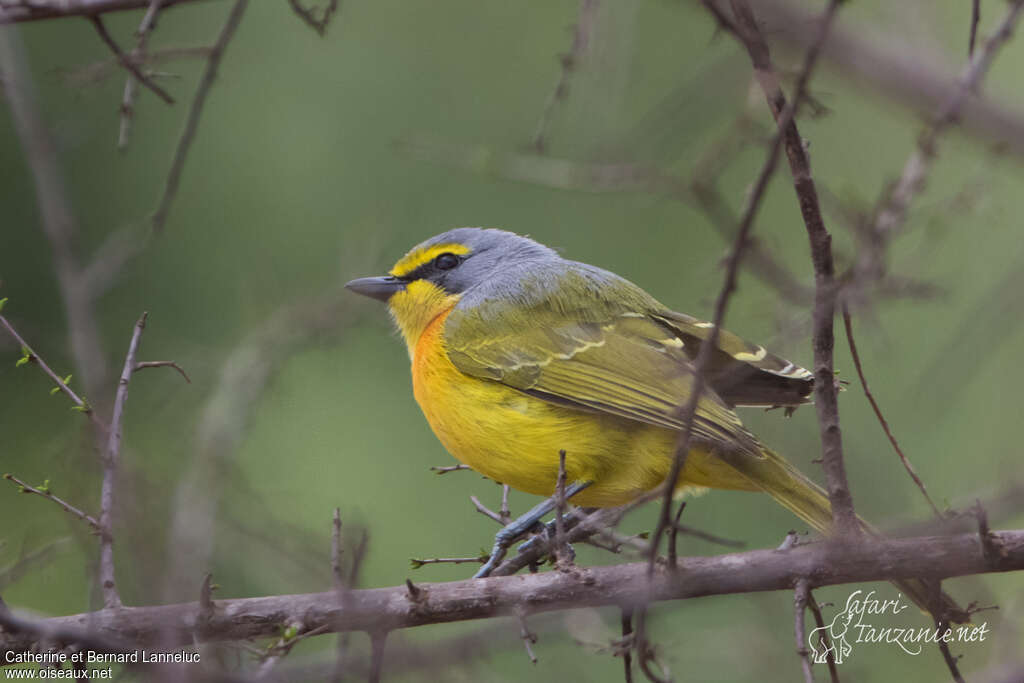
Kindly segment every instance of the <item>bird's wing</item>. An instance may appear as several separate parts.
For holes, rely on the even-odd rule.
[[[513,298],[507,293],[456,307],[446,320],[444,341],[449,358],[460,371],[473,376],[490,379],[551,402],[610,414],[671,429],[682,429],[679,413],[693,392],[694,370],[689,345],[700,344],[695,334],[689,342],[670,324],[649,312],[658,303],[631,284],[618,278],[594,283],[590,272],[557,274],[558,282],[526,287],[527,294]],[[693,438],[717,447],[760,455],[760,446],[712,385],[705,388],[697,407],[693,428]]]
[[[724,329],[719,332],[715,351],[712,355],[708,373],[708,380],[722,398],[731,406],[796,406],[809,402],[814,382],[812,372],[768,352],[764,347],[750,343]],[[711,335],[713,324],[674,311],[662,310],[651,315],[681,339],[691,360],[695,360],[701,345]]]

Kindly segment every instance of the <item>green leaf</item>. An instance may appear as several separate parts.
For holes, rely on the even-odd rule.
[[[60,386],[56,386],[49,391],[50,395],[54,395],[61,391],[61,387]]]
[[[26,364],[30,361],[31,357],[27,355],[25,355],[16,362],[15,367],[20,367]]]
[[[71,380],[73,376],[74,375],[70,374],[63,379],[63,384],[65,385],[69,385]]]
[[[5,297],[1,299],[0,300],[0,311],[1,313],[3,309],[8,299],[9,298]]]
[[[284,631],[282,636],[285,641],[289,641],[295,638],[298,634],[298,629],[293,625],[289,625]]]
[[[50,479],[45,479],[43,484],[36,487],[39,491],[45,494],[50,494]]]

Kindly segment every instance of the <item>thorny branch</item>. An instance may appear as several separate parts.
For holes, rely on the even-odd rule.
[[[984,554],[977,534],[886,540],[846,547],[826,543],[802,544],[787,551],[759,550],[715,556],[679,558],[680,571],[657,571],[648,582],[646,562],[589,568],[578,572],[552,572],[418,585],[422,595],[413,603],[406,585],[349,591],[345,604],[338,604],[335,592],[219,600],[205,635],[209,642],[278,636],[280,625],[300,618],[309,631],[329,624],[328,631],[386,631],[428,624],[516,615],[517,609],[529,614],[583,607],[635,605],[712,595],[780,590],[790,591],[798,579],[808,577],[810,587],[888,579],[921,577],[938,578],[1024,569],[1024,530],[992,531],[992,540],[1001,549],[999,562],[994,566]],[[192,603],[133,607],[39,620],[40,629],[95,629],[133,643],[159,642],[165,647],[191,644],[199,605]],[[33,636],[19,631],[0,636],[0,649],[24,650],[34,642]]]
[[[837,534],[850,538],[860,537],[860,527],[856,517],[844,466],[833,358],[836,291],[831,239],[823,220],[806,150],[792,112],[809,78],[806,67],[802,72],[795,87],[793,103],[787,105],[765,41],[753,13],[745,0],[732,0],[737,36],[749,53],[756,76],[783,137],[795,189],[809,239],[815,275],[815,298],[813,312],[813,332],[815,392],[815,403],[820,429],[827,488]],[[842,0],[831,0],[819,22],[819,37],[809,50],[805,63],[811,63],[820,53]]]
[[[656,529],[652,536],[649,564],[652,573],[661,537],[670,525],[673,493],[679,476],[683,469],[690,444],[693,423],[705,383],[705,370],[717,345],[729,298],[734,290],[740,262],[757,213],[769,181],[774,172],[784,140],[788,154],[791,143],[790,129],[795,130],[794,118],[805,94],[807,86],[836,10],[837,2],[833,0],[820,25],[816,40],[808,51],[798,79],[792,102],[787,106],[782,100],[776,113],[778,130],[774,136],[766,159],[750,194],[736,234],[734,245],[727,260],[725,281],[717,297],[710,336],[701,346],[694,364],[694,379],[689,399],[680,412],[683,428],[677,439],[672,466],[665,481],[662,505]],[[834,390],[829,376],[829,385]]]
[[[124,54],[107,29],[100,15],[93,15],[89,17],[101,39],[114,54],[118,61],[138,82],[143,84],[169,105],[175,102],[173,97],[146,75],[132,58]]]

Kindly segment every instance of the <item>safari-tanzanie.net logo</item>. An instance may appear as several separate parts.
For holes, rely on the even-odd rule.
[[[987,623],[952,626],[941,629],[937,627],[901,627],[874,625],[873,618],[885,615],[898,615],[911,608],[910,616],[916,616],[916,611],[903,601],[900,593],[896,599],[879,599],[874,589],[866,594],[859,589],[848,596],[844,609],[835,615],[830,624],[812,630],[808,635],[808,642],[814,663],[827,663],[830,655],[838,665],[852,654],[854,644],[867,643],[884,643],[896,645],[906,653],[912,655],[920,654],[925,644],[983,642],[990,632]]]

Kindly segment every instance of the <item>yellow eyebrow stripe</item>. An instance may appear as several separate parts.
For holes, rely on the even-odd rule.
[[[470,252],[469,247],[456,243],[435,245],[422,249],[412,251],[398,261],[390,271],[389,274],[395,277],[403,277],[411,273],[421,266],[431,261],[441,254],[450,253],[457,255],[464,255]]]

